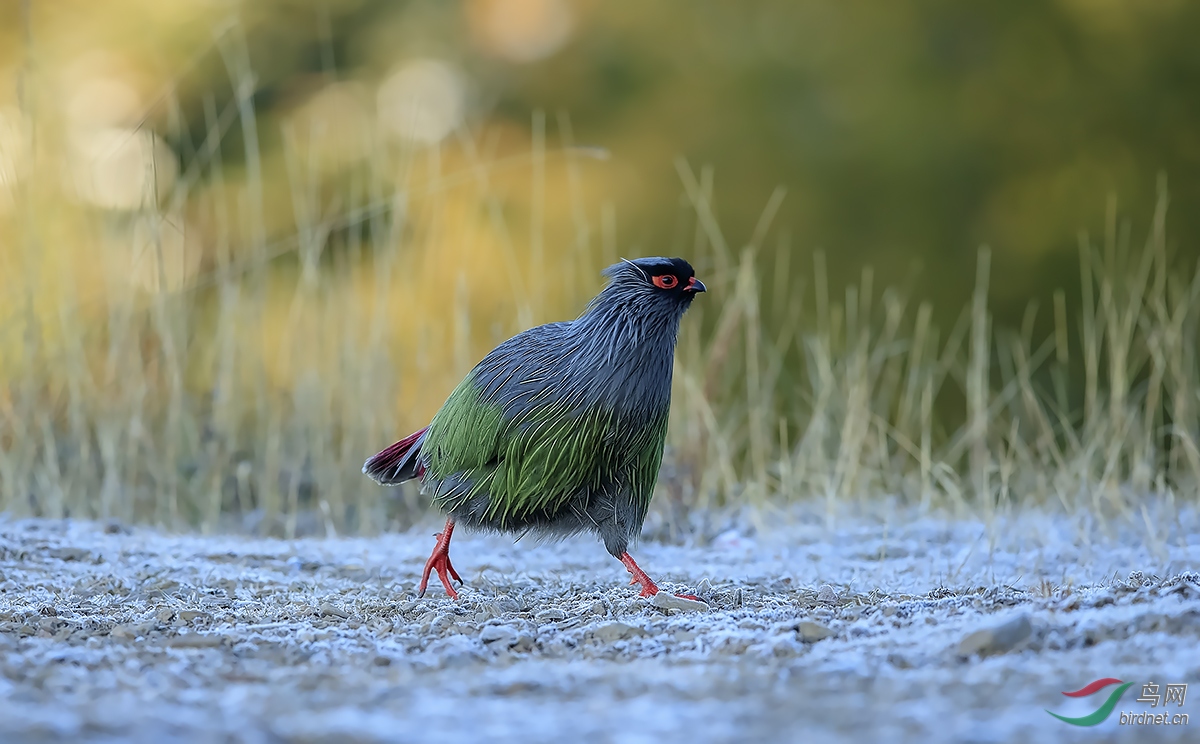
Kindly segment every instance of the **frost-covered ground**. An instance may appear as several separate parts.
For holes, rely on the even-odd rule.
[[[447,600],[436,580],[423,600],[413,592],[432,541],[429,528],[371,539],[270,539],[168,535],[144,529],[84,522],[0,521],[0,737],[1,741],[406,742],[921,741],[1069,741],[1200,740],[1200,523],[1195,512],[1150,517],[1140,531],[1047,513],[993,521],[993,541],[983,523],[887,510],[840,518],[831,525],[802,511],[769,519],[771,530],[736,520],[702,545],[641,544],[634,556],[665,589],[690,589],[708,602],[707,611],[664,609],[637,597],[622,567],[591,538],[544,545],[459,533],[452,543],[452,560],[468,583],[459,602]],[[1193,719],[1189,726],[1119,726],[1119,712],[1152,710],[1135,700],[1145,682],[1193,684],[1182,711]],[[1112,688],[1078,701],[1061,695],[1104,676],[1135,682],[1108,721],[1094,728],[1077,728],[1052,719],[1044,708],[1073,717],[1094,711]]]

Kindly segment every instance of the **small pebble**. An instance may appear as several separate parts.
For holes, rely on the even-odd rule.
[[[320,611],[322,615],[336,617],[343,619],[347,619],[351,614],[326,602],[320,605]]]
[[[491,608],[496,616],[501,616],[508,613],[514,613],[519,611],[519,604],[512,598],[506,595],[499,595],[491,604]]]
[[[1032,634],[1032,625],[1028,614],[1021,614],[1015,618],[996,626],[971,633],[959,642],[956,652],[959,657],[967,657],[978,655],[982,657],[1009,652]]]
[[[641,628],[636,627],[620,622],[614,622],[598,627],[591,631],[589,635],[594,639],[603,643],[608,643],[637,636],[646,636],[646,631]]]
[[[494,644],[498,646],[508,647],[515,644],[517,640],[517,634],[512,628],[502,625],[492,625],[484,628],[481,632],[479,637],[482,642],[486,644]]]
[[[814,643],[825,639],[834,635],[834,631],[823,625],[808,621],[798,623],[796,630],[798,638],[805,643]]]
[[[660,591],[651,599],[652,606],[662,609],[671,610],[671,609],[684,611],[697,612],[705,612],[709,610],[709,605],[703,601],[693,600],[677,596],[668,592]]]
[[[186,633],[166,640],[166,645],[176,648],[214,648],[222,645],[224,641],[223,637],[216,635],[212,635],[197,633]]]
[[[540,611],[535,616],[535,620],[540,624],[558,621],[566,619],[567,615],[563,610],[553,608]]]

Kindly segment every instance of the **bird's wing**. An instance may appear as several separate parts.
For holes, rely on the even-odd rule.
[[[456,389],[433,420],[423,453],[429,475],[448,486],[434,497],[450,508],[481,493],[489,494],[489,519],[504,523],[539,514],[556,514],[581,490],[620,487],[630,491],[630,498],[648,503],[660,465],[667,421],[666,410],[645,422],[624,421],[611,407],[585,401],[580,390],[562,389],[559,370],[563,356],[572,353],[571,347],[555,336],[553,326],[546,332],[521,334],[493,351]]]

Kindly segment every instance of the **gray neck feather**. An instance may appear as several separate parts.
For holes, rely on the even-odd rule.
[[[612,280],[577,320],[541,325],[517,336],[493,350],[473,371],[484,400],[500,405],[507,415],[517,419],[551,399],[576,411],[600,407],[617,412],[628,423],[650,422],[669,409],[675,344],[680,320],[690,302],[650,287],[636,266],[617,267],[609,275]]]
[[[570,324],[578,349],[567,376],[570,382],[586,381],[595,394],[587,397],[629,412],[656,413],[669,406],[674,354],[680,320],[688,305],[645,285],[644,280],[619,275],[590,303],[584,314]]]

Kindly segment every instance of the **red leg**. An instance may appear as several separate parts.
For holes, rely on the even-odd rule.
[[[443,584],[448,595],[455,600],[459,596],[451,584],[451,578],[462,586],[463,582],[452,565],[449,556],[449,545],[455,524],[452,518],[448,518],[443,532],[434,534],[437,541],[430,557],[426,563],[418,591],[418,596],[423,598],[432,571],[436,569],[439,578]]]
[[[632,576],[630,584],[637,584],[641,585],[642,589],[640,593],[640,597],[652,597],[659,592],[657,585],[637,564],[629,553],[626,552],[621,555],[620,559]],[[698,597],[688,594],[677,594],[676,596],[697,601]]]

